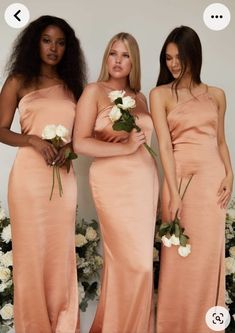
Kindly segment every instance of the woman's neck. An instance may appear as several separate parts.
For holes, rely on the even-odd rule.
[[[130,90],[130,88],[128,84],[127,85],[127,80],[126,78],[117,80],[118,79],[113,79],[111,78],[104,82],[104,83],[106,86],[113,90]]]
[[[58,79],[58,77],[59,77],[55,67],[49,66],[43,65],[45,66],[41,66],[40,76],[48,79]]]

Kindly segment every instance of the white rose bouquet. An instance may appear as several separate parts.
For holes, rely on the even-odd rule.
[[[68,129],[66,128],[62,125],[57,125],[51,124],[53,125],[47,125],[43,130],[42,135],[42,139],[46,140],[51,143],[52,143],[54,147],[58,150],[64,146],[67,142],[67,138],[69,133]],[[63,192],[63,190],[60,173],[59,166],[54,163],[53,164],[53,169],[52,186],[50,196],[50,201],[52,199],[55,183],[55,176],[56,176],[58,184],[59,190],[59,195],[62,196]],[[65,164],[68,173],[70,171],[71,161],[72,160],[77,158],[77,155],[68,147],[65,151],[65,156],[66,160]]]
[[[117,131],[122,131],[131,132],[135,128],[138,132],[142,129],[136,124],[135,119],[136,118],[132,115],[130,110],[136,107],[136,103],[134,99],[133,98],[129,96],[125,96],[125,91],[121,91],[115,90],[117,91],[112,91],[109,95],[110,100],[114,103],[114,105],[109,114],[109,117],[112,123],[113,123],[112,128]],[[153,149],[147,144],[145,142],[144,144],[145,147],[152,156],[155,157],[157,156]]]
[[[79,280],[80,307],[81,311],[86,311],[88,304],[89,300],[92,300],[98,297],[99,291],[99,279],[100,281],[99,272],[103,265],[103,260],[98,251],[98,249],[100,238],[99,233],[98,224],[94,219],[90,224],[83,219],[76,223],[76,234],[75,239],[77,259],[77,268]]]
[[[173,245],[178,246],[178,251],[179,255],[183,257],[187,257],[191,252],[191,245],[187,243],[189,238],[184,232],[185,229],[181,227],[180,222],[180,221],[177,217],[177,212],[175,218],[172,222],[170,222],[161,224],[159,230],[159,238],[160,236],[164,246],[169,247]],[[181,197],[181,200],[183,200],[184,196],[189,185],[192,179],[193,175],[192,174],[189,180]],[[179,189],[179,193],[180,193],[182,182],[182,177],[180,182]]]

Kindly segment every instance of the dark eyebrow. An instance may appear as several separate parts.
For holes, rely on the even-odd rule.
[[[43,34],[42,37],[46,37],[51,38],[51,36],[47,34]],[[65,37],[59,37],[61,38],[57,38],[57,40],[65,40]]]

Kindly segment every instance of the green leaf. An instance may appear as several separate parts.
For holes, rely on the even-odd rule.
[[[64,153],[64,157],[67,159],[69,157],[71,150],[71,148],[70,147],[66,148],[66,149]]]
[[[127,132],[131,132],[132,128],[133,130],[133,125],[128,123],[120,122],[115,122],[112,127],[114,130],[118,131],[122,131],[122,130]]]
[[[180,245],[185,246],[186,246],[188,237],[182,234],[181,234],[179,238],[180,238]]]
[[[117,105],[118,104],[122,104],[122,99],[123,98],[119,97],[113,101],[115,102],[114,103]]]
[[[78,157],[77,154],[72,151],[69,153],[68,159],[71,160],[76,159]]]
[[[79,307],[82,312],[86,312],[86,310],[88,305],[88,301],[85,297],[80,304]]]
[[[175,236],[178,237],[180,236],[180,228],[178,224],[179,223],[175,223]]]
[[[65,162],[66,168],[67,173],[69,173],[71,165],[71,162],[68,158]]]

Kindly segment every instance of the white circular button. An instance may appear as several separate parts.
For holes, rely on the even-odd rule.
[[[216,31],[225,29],[229,24],[230,22],[230,17],[231,17],[229,9],[223,4],[219,3],[214,3],[206,7],[203,14],[203,19],[205,24],[209,29],[214,30]]]
[[[30,16],[28,8],[24,5],[20,3],[13,3],[6,8],[4,16],[6,22],[10,27],[15,28],[21,28],[25,26],[28,23]]]
[[[206,321],[207,326],[211,329],[215,331],[222,331],[226,328],[227,328],[229,324],[231,319],[230,316],[229,311],[225,308],[221,306],[214,306],[207,311],[205,319]]]

